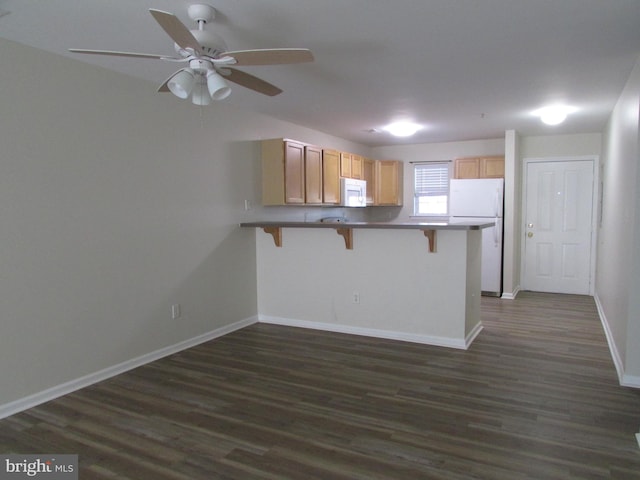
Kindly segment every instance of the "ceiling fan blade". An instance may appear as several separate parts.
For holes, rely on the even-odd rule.
[[[174,15],[168,12],[154,9],[150,9],[149,11],[154,18],[170,37],[183,49],[191,48],[198,55],[202,55],[201,47],[189,29]]]
[[[78,49],[69,49],[70,52],[85,54],[106,55],[114,56],[131,57],[140,58],[163,59],[172,59],[171,57],[163,56],[165,55],[148,54],[129,52],[114,51],[100,50]]]
[[[220,55],[221,58],[228,56],[233,57],[236,61],[236,65],[266,65],[289,64],[311,62],[314,60],[312,52],[307,49],[293,48],[283,48],[281,49],[265,49],[247,50],[226,52]]]
[[[158,87],[157,92],[163,93],[168,92],[170,92],[170,89],[168,88],[168,84],[175,74],[175,73],[165,80],[163,84],[162,84]]]
[[[224,78],[232,82],[268,96],[274,96],[283,93],[281,89],[259,78],[245,72],[231,68],[225,68],[220,72]]]

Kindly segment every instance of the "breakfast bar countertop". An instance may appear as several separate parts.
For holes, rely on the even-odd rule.
[[[485,222],[487,220],[451,222],[446,221],[438,222],[355,222],[350,221],[330,222],[315,221],[311,222],[282,220],[284,221],[260,221],[239,223],[241,227],[272,228],[344,228],[371,229],[405,229],[428,230],[479,230],[494,226],[494,222]]]

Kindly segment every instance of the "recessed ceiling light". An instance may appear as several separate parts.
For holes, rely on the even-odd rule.
[[[413,135],[422,128],[422,126],[411,122],[395,122],[382,128],[386,131],[397,137],[407,137]]]
[[[571,107],[564,105],[554,105],[539,109],[533,112],[533,115],[538,116],[544,124],[551,125],[551,126],[558,125],[565,121],[567,117],[570,113],[573,113],[577,110],[573,107]]]

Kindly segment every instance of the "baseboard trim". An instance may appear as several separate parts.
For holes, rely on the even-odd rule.
[[[438,346],[460,349],[466,350],[471,342],[479,332],[482,327],[476,332],[473,330],[474,335],[469,335],[468,340],[422,335],[368,328],[348,326],[336,324],[309,321],[264,315],[259,315],[259,322],[263,323],[317,330],[372,337]]]
[[[175,344],[149,353],[56,386],[0,406],[0,419],[7,417],[83,388],[146,364],[189,348],[225,335],[258,322],[258,317],[254,316]]]
[[[465,339],[465,350],[469,348],[473,342],[483,329],[483,326],[481,322],[478,322],[474,328],[468,334]]]
[[[517,286],[514,290],[513,292],[503,292],[501,299],[510,300],[515,300],[520,290],[520,286]]]
[[[620,385],[635,388],[640,388],[640,377],[636,377],[625,374],[624,369],[624,363],[623,363],[616,345],[615,344],[608,320],[605,313],[600,300],[596,292],[594,297],[599,317],[605,333],[606,338],[612,358],[618,377]]]
[[[622,379],[620,383],[622,386],[640,389],[640,376],[634,376],[626,374],[623,374]]]

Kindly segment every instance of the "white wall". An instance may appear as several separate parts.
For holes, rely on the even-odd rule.
[[[587,133],[583,134],[563,135],[527,136],[521,136],[520,151],[522,158],[531,158],[581,156],[600,156],[602,147],[602,135],[599,133]]]
[[[271,118],[230,108],[224,101],[201,109],[170,95],[155,94],[155,85],[0,39],[0,58],[12,68],[0,68],[0,262],[0,411],[2,406],[240,321],[257,318],[255,234],[236,225],[265,214],[260,207],[244,212],[244,199],[260,204],[260,148],[257,139],[285,136],[368,154],[364,147]],[[184,319],[170,319],[170,305],[180,302]]]
[[[353,250],[347,250],[343,240],[334,229],[284,228],[282,232],[282,248],[276,247],[271,236],[258,229],[256,233],[258,272],[258,310],[263,321],[399,339],[462,348],[466,339],[478,326],[480,315],[480,231],[437,231],[437,252],[429,253],[427,240],[421,230],[353,229]],[[353,303],[353,293],[359,293],[360,303]]]
[[[640,189],[639,148],[640,60],[632,73],[608,123],[605,133],[602,169],[602,218],[599,232],[596,295],[603,316],[608,327],[616,364],[622,383],[640,386],[640,283]]]
[[[522,181],[522,166],[520,150],[520,136],[515,130],[505,131],[505,191],[503,259],[503,292],[502,297],[506,299],[515,299],[520,288],[520,275],[522,228],[521,222],[522,212],[521,203]]]

